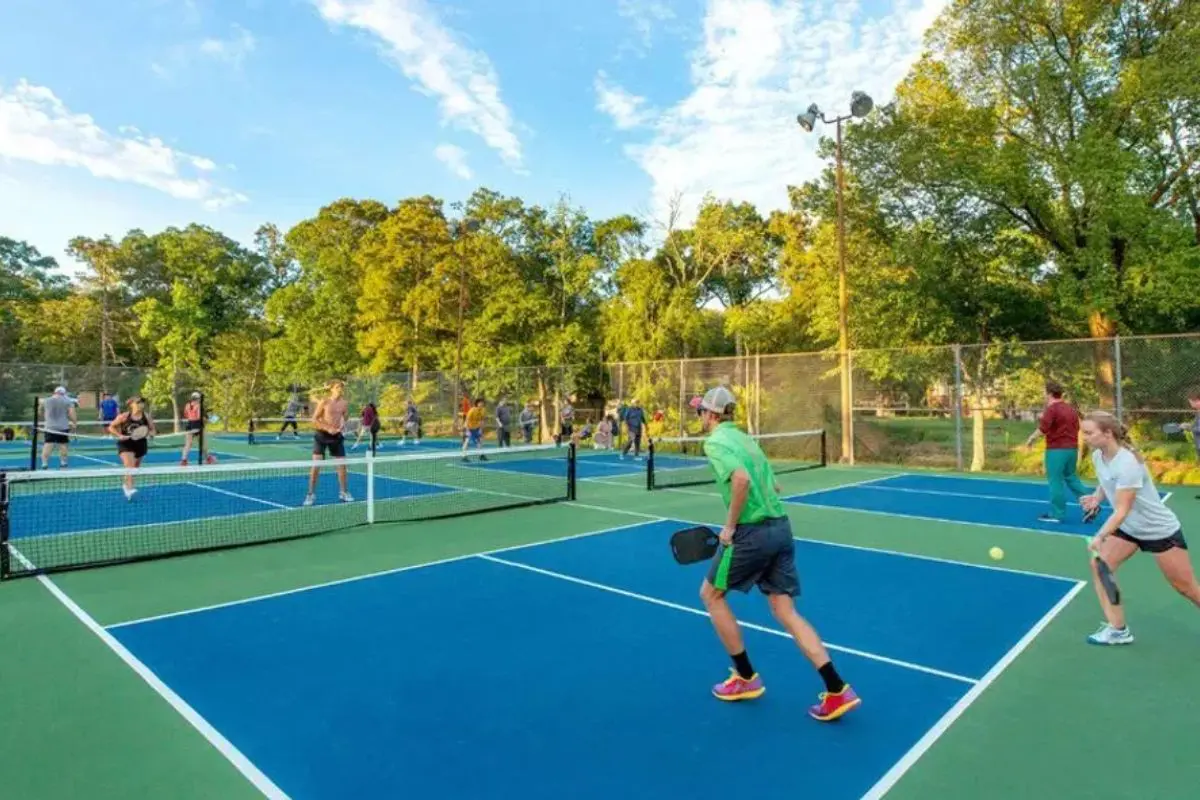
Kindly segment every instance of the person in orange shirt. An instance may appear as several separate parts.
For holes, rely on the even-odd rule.
[[[1042,514],[1038,519],[1043,522],[1060,523],[1066,520],[1066,490],[1070,491],[1077,499],[1091,493],[1079,478],[1076,470],[1080,425],[1080,417],[1075,408],[1063,400],[1064,388],[1056,381],[1046,381],[1045,388],[1047,404],[1040,418],[1038,429],[1033,432],[1025,443],[1030,447],[1039,436],[1046,436],[1046,446],[1044,463],[1050,494],[1050,512]]]
[[[199,436],[203,426],[203,422],[201,418],[201,396],[199,392],[193,392],[183,410],[185,430],[185,435],[180,464],[185,466],[189,464],[189,458],[193,443],[194,437]]]
[[[469,446],[474,445],[479,452],[480,461],[488,461],[482,450],[483,426],[485,416],[484,399],[476,398],[474,406],[467,411],[465,420],[466,434],[463,441],[463,461],[468,460],[467,452]]]

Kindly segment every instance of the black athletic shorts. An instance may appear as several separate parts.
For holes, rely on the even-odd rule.
[[[127,452],[132,454],[137,458],[144,458],[148,450],[148,440],[144,439],[138,440],[120,440],[117,444],[118,453],[123,453]]]
[[[48,431],[44,431],[43,434],[45,444],[69,444],[69,435],[64,433],[59,433]]]
[[[786,594],[794,597],[800,595],[800,584],[794,558],[795,546],[789,517],[766,519],[756,523],[740,524],[736,527],[731,547],[720,545],[712,561],[708,574],[708,581],[718,590],[748,592],[752,585],[757,585],[763,594]]]
[[[202,429],[203,425],[201,420],[187,420],[185,423],[185,431],[190,432],[198,432]]]
[[[1112,535],[1123,540],[1133,543],[1143,552],[1154,553],[1165,553],[1176,546],[1187,551],[1188,547],[1181,529],[1177,531],[1169,537],[1150,540],[1137,538],[1118,528]]]
[[[324,456],[327,452],[329,456],[336,458],[345,458],[345,441],[342,434],[331,434],[321,431],[314,432],[314,439],[313,454]]]

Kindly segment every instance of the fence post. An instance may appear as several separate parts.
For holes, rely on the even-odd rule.
[[[755,380],[754,403],[753,409],[755,424],[755,431],[761,434],[761,398],[762,394],[761,379],[761,353],[756,351],[755,358]]]
[[[1114,378],[1115,415],[1119,421],[1123,423],[1123,404],[1122,381],[1122,361],[1120,339],[1119,335],[1115,335],[1114,340],[1114,355],[1115,373]]]
[[[685,432],[685,422],[684,413],[686,389],[685,374],[685,359],[679,359],[679,378],[678,413],[679,425],[678,436],[683,437]]]
[[[962,472],[964,463],[963,458],[962,404],[962,380],[961,357],[961,345],[953,344],[954,360],[954,385],[952,393],[953,415],[955,430],[956,458],[956,469]]]
[[[848,464],[852,466],[855,464],[855,458],[856,444],[854,434],[854,400],[853,377],[853,351],[847,348],[845,356],[845,361],[847,373],[845,401],[848,405],[848,411],[844,416],[848,426],[849,436],[845,439],[849,444],[848,453],[843,454]]]

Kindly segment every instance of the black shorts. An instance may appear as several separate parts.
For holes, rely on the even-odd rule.
[[[43,434],[45,444],[69,444],[69,435],[64,433],[59,433],[48,431],[44,431]]]
[[[198,432],[202,429],[203,425],[201,420],[189,420],[185,422],[185,432]]]
[[[345,458],[345,441],[342,434],[331,434],[321,431],[314,432],[314,439],[313,454],[325,456],[326,452],[329,456],[336,458]]]
[[[139,459],[145,457],[148,450],[148,441],[145,439],[137,440],[122,440],[117,443],[117,447],[118,453],[130,453]]]
[[[1181,529],[1170,536],[1165,538],[1149,540],[1139,539],[1118,528],[1112,535],[1125,541],[1135,544],[1141,552],[1156,553],[1164,553],[1175,547],[1185,550],[1189,549]]]
[[[713,559],[707,576],[709,583],[719,590],[748,592],[752,585],[757,585],[763,594],[785,594],[793,597],[800,595],[800,583],[794,560],[795,546],[789,517],[767,519],[756,523],[737,525],[731,547],[720,545]]]

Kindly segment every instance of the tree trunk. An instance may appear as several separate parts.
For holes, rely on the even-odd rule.
[[[986,435],[983,403],[984,399],[981,387],[975,394],[974,408],[972,410],[972,457],[970,471],[975,472],[983,471],[986,464]]]
[[[1112,338],[1116,336],[1117,326],[1116,321],[1101,311],[1095,310],[1090,312],[1088,318],[1089,332],[1092,338],[1098,340],[1093,343],[1093,354],[1095,370],[1095,383],[1101,406],[1107,408],[1115,408],[1115,375]]]

